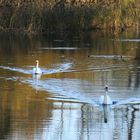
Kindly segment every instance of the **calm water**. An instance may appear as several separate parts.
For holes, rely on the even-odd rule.
[[[44,36],[32,36],[0,34],[0,139],[3,140],[95,140],[139,140],[140,136],[140,54],[140,36],[135,34],[122,34],[117,37],[94,33],[66,34],[61,33],[57,34],[52,34]],[[109,94],[113,101],[117,101],[116,104],[108,106],[103,106],[99,104],[99,99],[101,95],[104,95],[104,86],[109,85]],[[36,76],[32,75],[32,68],[34,67],[36,58],[40,61],[40,66],[44,74]]]

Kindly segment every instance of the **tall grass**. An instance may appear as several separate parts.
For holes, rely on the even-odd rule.
[[[58,0],[60,1],[54,0],[26,0],[28,1],[20,0],[16,0],[12,1],[8,0],[0,2],[0,29],[2,30],[25,31],[23,32],[33,33],[44,32],[58,30],[85,30],[98,29],[116,31],[120,31],[124,30],[129,27],[138,28],[139,23],[140,15],[139,7],[137,5],[138,1],[134,0],[120,0],[116,1],[112,0],[103,0],[97,1],[93,0],[89,1],[89,0],[85,1],[81,0],[82,1],[75,0],[71,1],[65,0]]]

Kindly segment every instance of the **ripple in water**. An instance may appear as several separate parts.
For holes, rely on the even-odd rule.
[[[95,93],[92,94],[87,92],[86,94],[86,90],[81,88],[81,81],[77,79],[67,79],[69,78],[62,79],[48,78],[50,79],[40,80],[41,79],[37,80],[36,78],[25,78],[13,77],[11,78],[5,78],[8,80],[17,81],[17,80],[21,82],[21,83],[25,83],[29,85],[33,88],[38,91],[41,91],[39,90],[50,92],[52,95],[52,97],[48,99],[56,100],[78,102],[89,104],[90,104],[97,107],[98,106],[100,106],[99,101],[100,95],[99,93],[98,97],[94,95]],[[118,107],[122,105],[133,104],[140,104],[140,98],[125,98],[121,99],[121,98],[117,100],[116,103],[111,106],[113,108]],[[87,81],[82,81],[85,85],[89,85],[90,83]],[[89,90],[91,90],[90,93],[95,88],[93,87],[94,88]],[[0,77],[3,78],[5,77]],[[84,88],[87,86],[83,87]],[[99,90],[98,92],[100,92]]]
[[[52,78],[54,79],[50,78],[45,80],[36,80],[31,78],[29,79],[22,79],[21,83],[26,83],[30,85],[35,89],[38,90],[42,90],[50,92],[55,95],[51,98],[54,99],[59,100],[63,99],[61,100],[66,100],[68,99],[75,102],[75,101],[77,102],[81,102],[97,105],[96,101],[95,101],[91,98],[89,97],[91,96],[86,96],[84,92],[85,91],[79,88],[80,86],[81,81],[77,79],[66,79],[68,78],[62,79],[58,79]],[[87,82],[86,80],[85,82]]]
[[[93,87],[92,83],[90,83],[87,81],[76,79],[67,79],[69,78],[61,79],[57,79],[53,78],[42,80],[40,79],[40,75],[36,75],[39,77],[28,78],[18,77],[9,77],[11,78],[0,77],[0,78],[4,78],[8,80],[19,81],[22,83],[26,83],[32,86],[34,89],[39,90],[43,90],[51,93],[52,95],[52,99],[57,100],[70,100],[74,101],[87,103],[95,105],[99,105],[98,99],[99,98],[101,94],[97,92],[95,98],[95,94],[96,90],[95,89],[94,90],[95,86]],[[42,69],[44,74],[50,74],[64,72],[74,72],[71,70],[67,70],[72,67],[72,63],[65,63],[63,64],[57,65],[57,67],[53,69]],[[122,98],[124,99],[120,99],[116,100],[119,102],[114,106],[125,104],[136,104],[140,103],[140,98]],[[26,74],[32,74],[32,70],[25,69],[19,68],[14,68],[6,66],[0,66],[0,68],[12,71],[14,71]],[[83,86],[81,83],[83,83],[84,82]],[[87,87],[85,86],[88,85]],[[116,90],[115,92],[117,92]],[[98,94],[98,98],[97,97]]]
[[[49,74],[58,73],[66,70],[70,68],[71,68],[72,63],[63,63],[65,64],[61,64],[57,65],[57,67],[53,69],[51,69],[41,68],[43,72],[43,74]],[[5,66],[0,66],[0,68],[7,70],[13,71],[25,74],[32,74],[32,70],[33,68],[35,66],[31,66],[27,68],[32,68],[32,69],[26,69],[13,67]]]
[[[116,39],[115,41],[128,42],[140,42],[140,39]]]

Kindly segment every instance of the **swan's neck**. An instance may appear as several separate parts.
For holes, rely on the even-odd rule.
[[[106,104],[107,104],[108,100],[107,102],[107,90],[104,95],[104,98],[103,103]]]
[[[36,69],[38,69],[39,65],[39,63],[36,63]]]

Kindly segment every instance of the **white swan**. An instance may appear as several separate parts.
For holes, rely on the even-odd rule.
[[[112,100],[111,99],[107,93],[108,91],[108,86],[105,86],[105,94],[101,96],[99,101],[100,103],[100,104],[104,105],[108,105],[113,104]]]
[[[40,68],[39,67],[39,62],[40,61],[36,60],[36,67],[33,68],[33,74],[42,74],[42,72]]]

